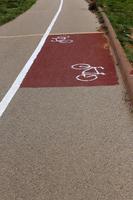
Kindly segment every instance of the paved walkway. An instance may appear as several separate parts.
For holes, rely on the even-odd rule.
[[[133,162],[132,158],[133,132],[133,117],[128,105],[125,101],[125,91],[119,70],[117,67],[117,73],[119,84],[107,86],[79,87],[54,87],[32,88],[20,88],[3,114],[0,121],[0,199],[5,200],[89,200],[132,200],[133,194],[132,186],[133,180]],[[0,64],[0,98],[2,100],[17,76],[31,55],[58,9],[60,4],[60,0],[38,0],[36,4],[28,11],[13,21],[1,27],[0,28]],[[98,32],[99,24],[95,15],[88,11],[86,2],[82,0],[70,1],[72,0],[64,0],[63,8],[52,30],[51,34],[72,33],[83,33]]]

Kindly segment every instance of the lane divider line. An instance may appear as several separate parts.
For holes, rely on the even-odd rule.
[[[39,33],[35,34],[31,34],[23,35],[14,35],[4,36],[0,36],[0,39],[8,39],[17,38],[30,37],[43,36],[43,34]]]
[[[43,36],[43,33],[37,33],[35,34],[18,35],[14,35],[4,36],[0,36],[0,39],[7,39],[18,38],[33,37]],[[101,34],[102,33],[103,34],[105,32],[71,32],[69,33],[50,33],[50,35],[61,35],[72,34],[70,35],[75,34]]]
[[[70,34],[68,35],[81,34],[104,34],[104,32],[100,32],[98,31],[96,32],[68,32],[62,33],[64,32],[60,33],[50,33],[51,37],[53,35],[66,35]]]
[[[12,85],[0,103],[0,116],[1,118],[3,114],[6,109],[14,96],[19,88],[20,88],[20,86],[25,77],[32,65],[37,56],[41,50],[43,46],[44,45],[46,40],[54,25],[62,9],[64,0],[60,0],[60,3],[59,8],[57,12],[53,18],[45,33],[44,34],[37,47],[25,65],[21,71]]]

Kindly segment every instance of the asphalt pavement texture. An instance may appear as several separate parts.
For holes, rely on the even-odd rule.
[[[126,91],[117,65],[114,58],[114,63],[119,84],[87,87],[62,87],[20,88],[3,114],[0,120],[0,199],[3,200],[132,200],[133,196],[133,152],[132,148],[133,144],[133,114],[130,110],[129,102],[125,101]],[[60,4],[60,0],[38,0],[36,4],[29,10],[14,20],[0,27],[0,99],[2,100],[23,67],[31,55],[50,23]],[[100,25],[96,16],[88,10],[88,4],[83,0],[64,0],[63,7],[61,12],[50,34],[74,34],[93,33],[102,34],[98,32]]]

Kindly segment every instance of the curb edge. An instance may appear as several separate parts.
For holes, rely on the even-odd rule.
[[[105,26],[108,28],[108,32],[107,35],[109,36],[110,42],[115,54],[118,64],[120,67],[121,72],[123,79],[124,82],[127,88],[127,90],[131,99],[132,105],[133,103],[133,68],[128,60],[128,59],[118,39],[117,38],[116,34],[111,24],[111,23],[108,18],[104,11],[103,12],[102,8],[98,7],[98,9],[102,16],[103,17]]]

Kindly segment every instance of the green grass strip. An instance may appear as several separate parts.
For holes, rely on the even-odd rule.
[[[98,5],[101,6],[108,16],[116,32],[118,38],[125,50],[129,61],[133,63],[133,25],[133,0],[97,0]]]
[[[0,25],[1,25],[15,18],[19,15],[21,14],[32,6],[36,1],[37,0],[0,0]]]

